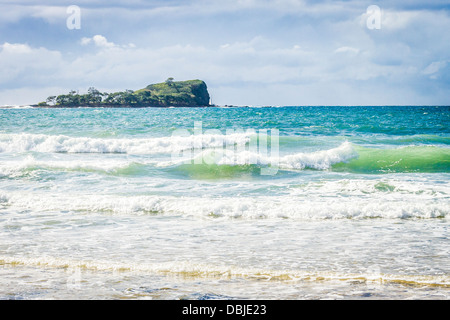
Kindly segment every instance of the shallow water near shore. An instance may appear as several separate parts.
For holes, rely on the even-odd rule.
[[[401,299],[448,299],[450,291],[449,193],[450,163],[450,107],[392,107],[332,107],[116,109],[0,109],[0,299]]]

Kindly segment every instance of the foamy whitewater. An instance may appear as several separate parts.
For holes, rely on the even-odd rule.
[[[450,244],[449,240],[450,198],[450,107],[278,107],[271,108],[63,109],[0,108],[0,299],[449,299],[450,290]]]

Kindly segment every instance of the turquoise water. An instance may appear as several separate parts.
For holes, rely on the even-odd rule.
[[[52,109],[0,108],[0,299],[265,299],[448,299],[450,283],[449,207],[450,201],[450,107],[395,107],[170,108],[160,109]]]

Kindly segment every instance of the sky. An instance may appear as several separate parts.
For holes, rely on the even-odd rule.
[[[201,79],[205,81],[214,104],[221,105],[285,106],[310,105],[450,105],[450,1],[397,1],[376,1],[244,0],[109,0],[69,0],[0,0],[0,105],[27,105],[44,101],[50,95],[66,94],[73,89],[82,93],[93,87],[105,92],[140,89],[152,83],[162,82],[171,76],[176,80]]]

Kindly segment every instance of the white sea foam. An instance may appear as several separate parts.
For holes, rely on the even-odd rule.
[[[264,268],[248,267],[243,267],[231,265],[223,266],[204,263],[198,263],[187,261],[137,263],[131,263],[102,260],[78,260],[48,256],[22,258],[18,257],[0,256],[0,265],[19,265],[50,268],[81,269],[96,271],[137,273],[141,275],[144,273],[151,273],[178,275],[189,278],[221,278],[240,277],[270,281],[359,281],[381,283],[379,282],[391,283],[439,286],[449,287],[450,283],[449,277],[445,275],[419,275],[371,274],[369,269],[366,273],[357,273],[349,274],[332,271],[326,271],[285,269],[281,270]]]
[[[34,107],[27,105],[8,105],[4,106],[0,106],[0,109],[31,109]]]
[[[75,171],[79,170],[84,171],[95,171],[107,173],[112,173],[118,170],[128,167],[134,163],[133,161],[125,159],[82,159],[74,160],[76,159],[68,160],[38,160],[30,155],[25,158],[20,160],[14,160],[2,161],[0,164],[0,177],[17,178],[30,171],[40,169],[56,171],[61,170]]]
[[[234,144],[240,145],[244,145],[249,142],[252,133],[236,133],[224,135],[218,134],[210,134],[183,136],[174,136],[151,138],[134,138],[112,139],[91,138],[83,137],[71,137],[63,135],[23,134],[0,134],[0,152],[6,152],[11,153],[32,151],[46,153],[112,153],[145,154],[171,153],[189,149],[221,147]]]
[[[357,153],[350,142],[344,142],[338,147],[325,150],[310,152],[304,152],[281,156],[278,155],[278,150],[264,150],[264,152],[257,152],[249,150],[242,150],[238,151],[226,149],[216,150],[206,150],[183,157],[169,161],[158,162],[158,166],[167,166],[183,164],[197,164],[234,165],[247,165],[252,164],[265,166],[266,165],[276,166],[282,169],[293,170],[302,170],[306,168],[320,170],[330,169],[335,164],[345,162],[358,157]]]
[[[146,196],[86,195],[47,193],[35,193],[17,192],[0,194],[3,201],[2,205],[7,206],[9,210],[40,212],[63,211],[83,212],[95,214],[128,215],[167,215],[193,217],[203,219],[219,218],[232,219],[258,219],[285,218],[305,220],[365,219],[369,218],[392,219],[423,219],[442,218],[447,219],[450,215],[449,204],[446,196],[408,194],[402,193],[385,196],[384,192],[374,193],[366,197],[351,196],[351,194],[338,196],[325,188],[325,192],[318,194],[299,194],[294,192],[290,195],[283,196],[235,197],[183,197],[150,195]]]
[[[280,167],[288,169],[301,169],[310,168],[320,170],[330,169],[332,165],[343,162],[346,162],[359,156],[354,149],[351,143],[346,141],[338,147],[332,149],[307,153],[299,153],[285,156],[280,158]]]

